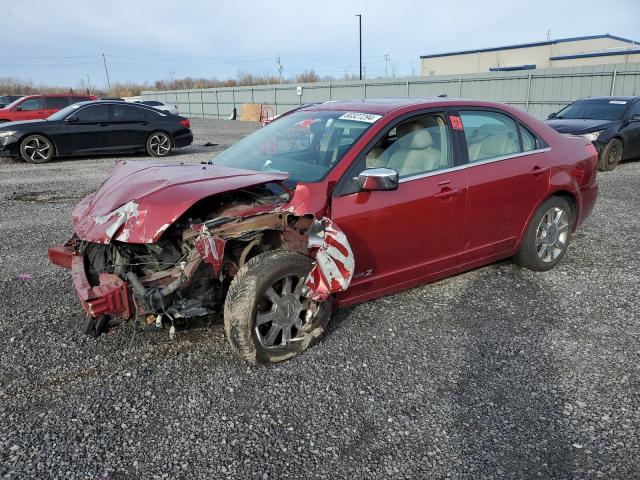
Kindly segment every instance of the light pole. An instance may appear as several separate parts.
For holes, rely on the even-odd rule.
[[[359,18],[359,78],[361,81],[363,77],[362,58],[362,15],[360,14],[355,15]]]

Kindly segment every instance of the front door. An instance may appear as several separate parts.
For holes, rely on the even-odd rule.
[[[333,198],[331,208],[333,220],[347,235],[355,256],[355,274],[351,286],[343,295],[357,302],[383,293],[393,291],[457,266],[460,248],[466,193],[464,169],[454,168],[451,135],[444,114],[430,113],[408,119],[389,130],[372,149],[356,161],[356,176],[360,169],[385,167],[398,171],[400,180],[396,191],[348,191]],[[351,168],[347,173],[349,177],[355,169]]]

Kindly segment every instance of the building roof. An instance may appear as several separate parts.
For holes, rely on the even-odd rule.
[[[478,49],[457,51],[426,55],[423,55],[419,58],[432,58],[476,53],[497,51],[524,48],[570,42],[600,39],[612,39],[638,45],[640,42],[608,34],[602,34],[600,35],[596,35],[566,38],[543,41],[537,42],[518,44]]]

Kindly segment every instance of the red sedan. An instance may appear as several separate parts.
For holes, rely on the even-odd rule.
[[[310,106],[281,117],[225,151],[207,165],[186,165],[146,162],[120,162],[98,191],[83,200],[73,212],[74,235],[66,244],[49,250],[50,261],[71,269],[74,285],[90,319],[86,331],[96,334],[123,318],[171,328],[183,319],[223,312],[226,333],[233,348],[252,363],[273,363],[295,356],[316,342],[326,326],[332,308],[379,297],[510,257],[521,266],[542,272],[562,261],[573,232],[592,211],[597,196],[595,148],[585,138],[564,136],[517,109],[500,104],[436,98],[331,102]]]

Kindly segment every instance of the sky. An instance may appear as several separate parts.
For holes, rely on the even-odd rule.
[[[39,84],[76,87],[86,83],[88,75],[93,86],[106,87],[106,77],[102,56],[104,52],[112,82],[141,82],[190,76],[221,79],[234,78],[241,72],[278,74],[278,55],[286,78],[309,69],[338,78],[358,73],[358,14],[362,14],[363,60],[367,79],[386,75],[407,76],[420,71],[420,55],[545,40],[550,29],[551,39],[607,33],[640,41],[640,0],[439,0],[358,0],[282,1],[143,0],[0,0],[3,39],[0,43],[0,77],[15,77]]]

